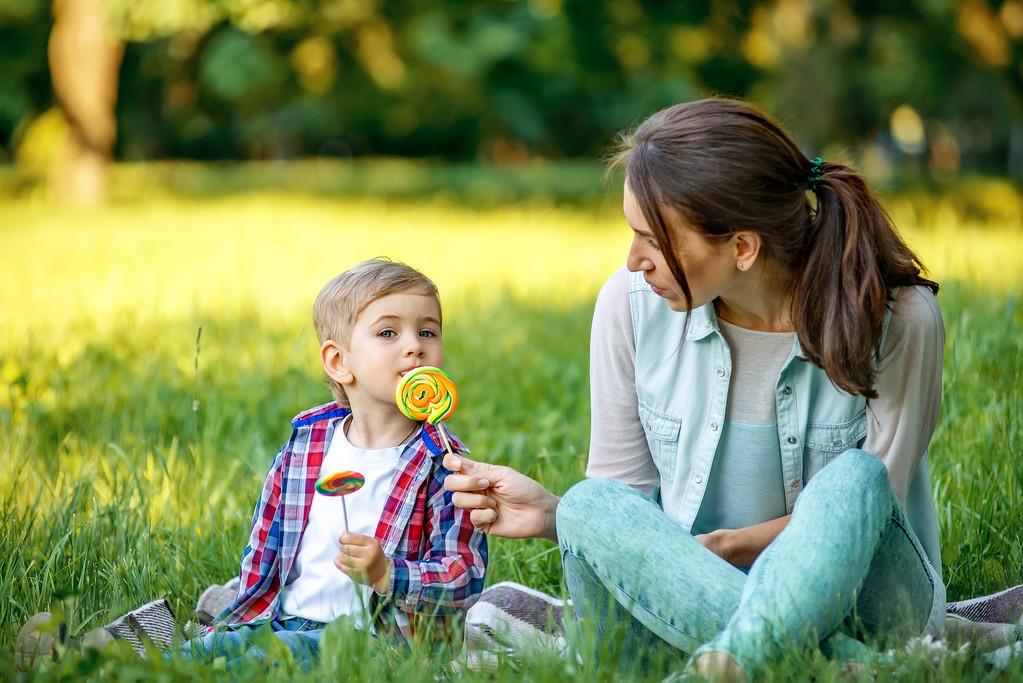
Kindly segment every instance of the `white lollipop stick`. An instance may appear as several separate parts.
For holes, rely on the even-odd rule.
[[[443,443],[447,453],[454,455],[454,454],[449,441],[446,435],[446,431],[442,424],[443,423],[438,422],[436,426],[437,426],[439,432]]]

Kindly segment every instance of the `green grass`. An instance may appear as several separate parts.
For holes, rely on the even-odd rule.
[[[592,301],[603,278],[623,261],[629,237],[612,201],[565,205],[541,201],[483,206],[452,200],[312,196],[279,190],[201,198],[160,194],[144,202],[120,202],[96,212],[56,209],[29,198],[0,200],[0,260],[6,283],[0,292],[0,674],[10,676],[13,635],[28,615],[53,605],[65,609],[76,634],[158,596],[168,596],[178,616],[187,617],[201,589],[235,574],[260,480],[288,431],[289,416],[328,397],[318,373],[309,309],[320,284],[355,261],[382,253],[410,262],[438,280],[445,303],[447,366],[463,397],[451,427],[469,443],[477,457],[518,467],[560,493],[583,477],[588,437],[587,348]],[[1018,215],[986,217],[909,196],[893,198],[891,207],[910,240],[945,285],[939,297],[947,328],[944,410],[930,453],[941,528],[950,598],[984,593],[1023,581],[1023,396],[1023,232]],[[321,669],[308,678],[324,678],[334,667],[353,680],[426,680],[441,671],[448,656],[420,647],[405,657],[352,633],[337,633],[327,645]],[[67,658],[37,678],[222,678],[216,667],[178,661],[141,663],[130,655],[118,652]],[[512,579],[552,593],[562,591],[557,553],[549,542],[492,540],[489,582]],[[613,678],[617,652],[608,644],[599,666],[539,654],[525,658],[520,672],[503,665],[495,679]],[[899,679],[984,679],[987,671],[976,656],[933,662],[907,655]],[[795,655],[778,667],[774,678],[836,679],[836,665]],[[284,663],[271,677],[289,679],[301,674]],[[667,661],[646,676],[651,681],[678,662]],[[1023,674],[1019,663],[1002,677]]]

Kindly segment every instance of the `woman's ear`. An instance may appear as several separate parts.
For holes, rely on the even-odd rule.
[[[345,362],[344,350],[339,344],[332,340],[326,340],[321,347],[321,361],[324,371],[330,378],[343,385],[351,384],[355,379]]]
[[[739,231],[732,235],[732,241],[736,263],[736,268],[741,271],[746,271],[751,270],[757,261],[762,244],[761,236],[757,233],[752,231]]]

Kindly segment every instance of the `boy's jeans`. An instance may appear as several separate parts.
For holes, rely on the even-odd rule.
[[[239,667],[245,660],[264,661],[267,655],[265,651],[257,645],[257,638],[265,638],[268,631],[290,649],[296,660],[305,671],[315,664],[319,654],[319,642],[326,624],[299,618],[261,622],[254,626],[245,625],[233,630],[215,631],[185,643],[182,647],[182,654],[189,659],[211,659],[226,656],[228,670]]]
[[[585,480],[569,490],[558,505],[557,525],[567,585],[582,623],[596,623],[598,648],[615,623],[627,627],[622,653],[643,655],[660,640],[687,654],[726,651],[750,673],[785,655],[787,649],[819,642],[826,655],[841,659],[862,658],[871,651],[848,634],[920,635],[928,624],[934,604],[940,600],[943,615],[944,587],[935,582],[924,553],[891,490],[883,462],[866,452],[851,449],[824,468],[807,486],[799,498],[788,525],[755,561],[748,575],[718,557],[671,521],[654,500],[614,480]]]

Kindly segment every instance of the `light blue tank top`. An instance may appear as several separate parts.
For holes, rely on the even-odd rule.
[[[784,516],[787,512],[777,428],[776,424],[762,425],[749,425],[727,420],[723,428],[717,453],[712,466],[702,504],[692,527],[692,534],[706,533],[719,529],[731,529],[747,527]]]

